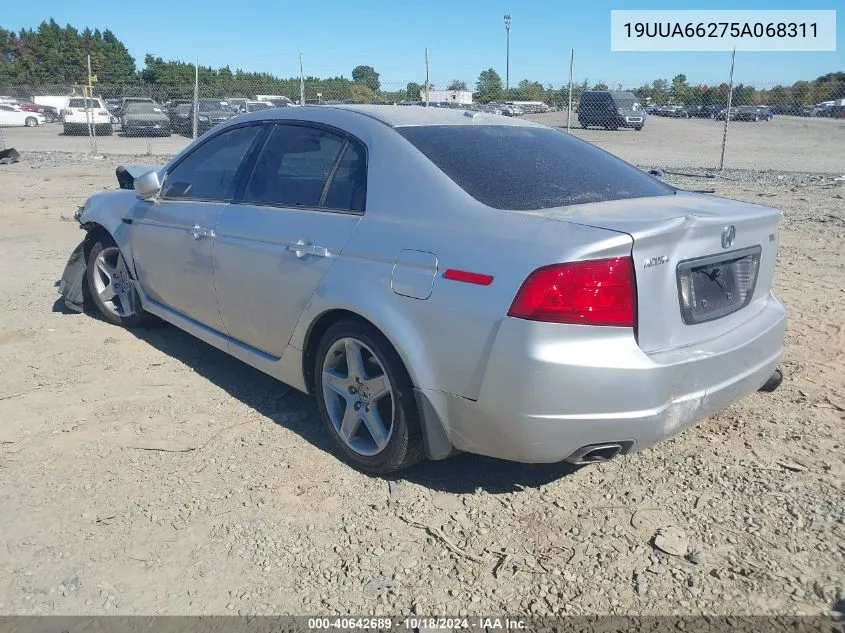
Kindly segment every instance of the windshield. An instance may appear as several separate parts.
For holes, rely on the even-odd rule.
[[[264,102],[259,102],[255,103],[248,103],[247,106],[248,111],[253,112],[251,111],[256,111],[270,108],[272,105]]]
[[[231,109],[227,101],[216,99],[199,99],[199,111],[226,111],[230,113]]]
[[[127,114],[159,114],[163,113],[160,107],[151,103],[136,103],[132,104],[128,104],[126,110]]]
[[[397,128],[399,132],[467,193],[480,202],[493,208],[515,210],[532,210],[620,199],[668,195],[674,194],[674,189],[617,158],[564,132],[550,128],[495,125],[468,125],[464,126],[417,126]]]

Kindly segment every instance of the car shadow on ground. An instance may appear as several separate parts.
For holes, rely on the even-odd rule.
[[[183,363],[236,399],[278,424],[296,433],[326,454],[325,459],[339,459],[333,441],[324,427],[314,398],[300,392],[177,328],[153,318],[147,326],[130,331],[139,338],[163,353]],[[385,480],[409,481],[433,490],[452,493],[472,493],[480,489],[491,494],[503,494],[544,485],[574,472],[579,468],[566,463],[532,465],[467,454],[459,454],[443,461],[424,461],[408,469],[381,478]],[[53,306],[53,311],[77,315],[66,308],[60,298]],[[79,318],[99,318],[93,312]]]

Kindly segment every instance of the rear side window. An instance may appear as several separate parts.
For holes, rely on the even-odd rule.
[[[233,200],[240,175],[240,168],[257,137],[263,131],[260,126],[254,125],[229,129],[209,139],[178,163],[167,176],[163,188],[163,197],[174,199],[191,199],[224,201]]]
[[[620,199],[667,195],[673,194],[675,189],[655,179],[636,168],[588,143],[556,129],[498,125],[469,125],[465,126],[413,126],[397,128],[399,132],[467,193],[480,202],[493,208],[515,210],[533,210]]]
[[[354,144],[349,142],[340,160],[328,189],[322,206],[329,209],[348,210],[362,212],[364,208],[366,189],[366,158],[363,151]]]
[[[356,210],[353,205],[358,202],[354,185],[355,171],[359,169],[356,152],[350,150],[346,138],[319,128],[297,125],[277,125],[266,142],[244,195],[244,202],[262,203],[288,207],[320,207],[344,210]],[[327,188],[330,177],[333,183]]]

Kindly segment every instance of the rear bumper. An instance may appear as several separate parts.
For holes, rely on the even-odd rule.
[[[631,330],[538,323],[509,318],[503,320],[490,356],[477,402],[440,392],[425,392],[438,411],[452,445],[459,450],[524,462],[556,462],[572,458],[583,446],[606,443],[623,443],[626,451],[646,448],[759,389],[770,378],[782,355],[786,318],[786,308],[771,293],[757,303],[757,315],[735,329],[707,342],[652,354],[641,352]]]

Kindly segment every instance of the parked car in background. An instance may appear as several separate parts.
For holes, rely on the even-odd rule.
[[[286,96],[278,95],[256,95],[256,100],[261,101],[266,101],[272,103],[276,107],[294,107],[299,105]]]
[[[215,126],[228,120],[237,114],[229,105],[225,100],[209,98],[198,99],[197,115],[198,127],[198,134],[201,134]]]
[[[24,100],[17,100],[14,105],[16,105],[21,111],[30,112],[43,113],[43,107],[32,102]]]
[[[639,103],[638,98],[631,92],[586,91],[582,94],[578,109],[578,120],[583,128],[602,127],[609,130],[615,130],[621,127],[628,127],[640,131],[645,124],[646,114]]]
[[[61,120],[63,124],[63,130],[65,134],[87,134],[90,126],[94,126],[94,132],[99,135],[109,135],[113,134],[112,118],[102,99],[87,97],[70,97],[66,106],[61,111]]]
[[[172,131],[188,136],[192,136],[192,128],[193,124],[192,113],[192,103],[180,104],[170,111],[169,116]]]
[[[803,117],[808,117],[812,115],[812,111],[811,108],[797,105],[783,105],[779,106],[775,106],[771,108],[773,114]]]
[[[122,118],[127,106],[130,104],[137,104],[142,103],[153,104],[157,103],[152,98],[148,97],[122,97],[119,101],[119,105],[114,113],[119,119]]]
[[[701,112],[701,116],[705,118],[714,118],[721,112],[726,108],[726,104],[710,104],[702,106]]]
[[[237,113],[243,113],[246,103],[251,99],[240,97],[224,97],[223,100],[227,102],[232,110]]]
[[[45,118],[40,112],[34,112],[24,111],[11,105],[5,103],[0,105],[0,126],[11,127],[17,126],[34,127],[45,123]]]
[[[171,132],[171,124],[169,116],[165,113],[163,107],[156,104],[146,103],[130,103],[125,108],[121,121],[121,129],[124,135],[131,136],[153,135],[170,136]]]
[[[241,105],[239,112],[240,114],[249,113],[261,110],[269,109],[275,107],[273,104],[265,101],[247,100]]]
[[[750,109],[756,113],[759,117],[759,120],[768,121],[772,121],[774,114],[772,109],[767,106],[752,106]]]
[[[361,470],[386,474],[427,457],[440,460],[461,451],[528,463],[596,463],[651,446],[760,389],[778,386],[787,312],[772,292],[780,212],[773,208],[677,189],[566,132],[521,119],[464,116],[462,111],[372,105],[275,109],[224,123],[160,167],[134,177],[134,190],[99,191],[86,201],[78,221],[88,231],[82,258],[92,308],[114,326],[138,327],[148,312],[317,399],[318,414],[341,456]],[[111,362],[134,363],[132,356],[117,356]]]
[[[42,113],[45,118],[45,123],[54,123],[60,120],[59,110],[51,106],[42,106]]]

